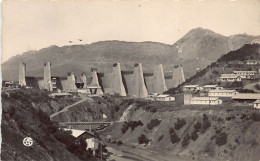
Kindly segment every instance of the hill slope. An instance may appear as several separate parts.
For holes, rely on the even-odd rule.
[[[96,67],[102,72],[111,70],[112,63],[117,62],[121,63],[122,70],[132,70],[134,62],[138,62],[143,63],[144,71],[151,72],[155,64],[163,63],[166,70],[170,70],[174,65],[183,64],[186,77],[187,78],[193,75],[197,68],[203,69],[205,67],[209,64],[215,61],[222,55],[234,49],[239,48],[243,45],[251,42],[257,37],[246,35],[238,35],[227,37],[217,34],[209,30],[200,28],[196,28],[187,33],[184,37],[172,45],[165,44],[154,42],[134,42],[112,41],[105,41],[84,45],[62,46],[64,47],[52,46],[36,51],[25,52],[21,55],[14,56],[6,62],[2,64],[3,79],[8,80],[12,79],[14,80],[18,80],[18,66],[21,62],[25,62],[27,65],[27,75],[34,76],[42,76],[43,72],[43,63],[47,61],[52,61],[52,74],[58,76],[66,76],[68,72],[72,71],[77,75],[84,71],[90,71],[90,67]],[[199,61],[194,61],[194,59]]]
[[[7,92],[10,94],[2,93],[2,120],[1,129],[2,135],[1,156],[1,160],[6,161],[16,160],[23,161],[31,161],[35,160],[40,161],[58,161],[71,160],[76,161],[85,160],[89,160],[95,161],[95,158],[92,158],[87,154],[85,149],[86,145],[80,146],[75,144],[75,138],[70,135],[70,132],[66,132],[58,129],[58,124],[53,122],[49,120],[49,116],[40,109],[44,109],[49,110],[53,108],[49,105],[54,103],[50,101],[52,100],[44,94],[40,92],[33,92],[33,93],[29,90],[20,90],[16,91]],[[26,137],[30,137],[35,141],[31,147],[27,147],[23,145],[23,139]]]
[[[221,74],[226,74],[230,73],[235,70],[254,70],[258,71],[259,68],[260,70],[260,64],[256,65],[252,66],[253,65],[239,64],[233,64],[237,61],[252,60],[256,60],[260,61],[260,44],[249,44],[245,45],[241,48],[235,51],[232,51],[222,56],[215,62],[208,66],[204,69],[201,71],[197,73],[181,85],[178,87],[174,89],[170,89],[165,93],[174,93],[178,92],[183,85],[190,84],[206,85],[207,84],[218,84],[220,83],[216,80],[220,77]],[[251,81],[245,81],[239,86],[241,87],[244,85],[251,83]],[[231,84],[229,83],[223,83],[220,85],[224,86],[226,85],[227,87]],[[252,80],[253,82],[258,80]]]

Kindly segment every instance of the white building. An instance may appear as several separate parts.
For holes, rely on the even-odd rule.
[[[234,74],[221,74],[220,81],[223,82],[230,82],[241,81],[242,80],[241,76]]]
[[[175,101],[175,97],[169,95],[163,94],[156,96],[153,98],[157,101]]]
[[[210,90],[216,90],[223,89],[223,87],[219,87],[218,85],[205,85],[204,87],[203,85],[203,90],[209,91]]]
[[[252,75],[253,76],[255,75],[258,74],[258,71],[233,71],[233,73],[239,76],[243,79],[250,79]]]
[[[254,102],[254,108],[259,109],[260,109],[260,99],[258,99],[258,100]]]
[[[195,91],[200,90],[203,88],[198,85],[186,85],[183,87],[183,91]]]
[[[208,92],[208,96],[211,97],[233,97],[236,93],[236,91],[234,90],[211,90]]]
[[[257,65],[259,63],[255,60],[247,60],[244,62],[248,65]]]
[[[218,97],[193,97],[191,100],[190,104],[201,105],[217,105],[222,104],[222,100]]]
[[[235,94],[232,98],[234,100],[240,102],[245,102],[252,103],[260,99],[260,93],[239,93]]]

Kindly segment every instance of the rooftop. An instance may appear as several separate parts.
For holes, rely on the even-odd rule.
[[[190,88],[199,87],[199,85],[185,85],[184,88]]]
[[[231,98],[233,99],[258,99],[256,100],[260,99],[260,93],[238,93]]]
[[[214,100],[218,100],[220,98],[218,97],[194,97],[190,100],[195,101],[195,100],[198,101],[207,101],[212,100],[210,101]]]
[[[259,73],[256,71],[232,71],[235,73],[246,73],[250,72],[255,73]]]
[[[235,74],[221,74],[221,77],[219,78],[236,78],[241,77],[239,75]]]
[[[224,93],[235,92],[235,90],[211,90],[208,92],[213,93],[220,93],[220,92]]]
[[[206,86],[202,86],[205,88],[217,87],[219,85],[204,85]]]
[[[161,98],[168,97],[172,97],[169,95],[164,94],[156,96],[157,97]]]

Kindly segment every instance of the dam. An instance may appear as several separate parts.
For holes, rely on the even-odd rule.
[[[181,65],[174,66],[171,71],[170,75],[165,76],[165,72],[162,64],[155,65],[152,73],[144,73],[142,67],[142,63],[135,63],[131,71],[122,71],[119,63],[114,63],[111,67],[113,72],[102,73],[98,73],[96,68],[91,68],[91,72],[88,76],[85,72],[79,76],[75,76],[73,72],[68,72],[67,76],[63,77],[53,76],[51,74],[51,62],[46,62],[43,67],[44,73],[43,77],[27,77],[25,68],[27,64],[23,63],[19,66],[19,84],[22,86],[26,85],[29,86],[50,91],[57,91],[57,90],[69,92],[81,92],[91,94],[101,95],[104,93],[116,93],[121,96],[125,96],[129,95],[140,98],[145,98],[151,93],[156,93],[161,94],[171,88],[174,88],[186,81],[185,80],[183,69]]]

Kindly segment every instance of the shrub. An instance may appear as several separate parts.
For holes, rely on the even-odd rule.
[[[149,141],[147,137],[145,136],[147,135],[142,134],[138,137],[138,143],[141,144],[145,143],[146,145]]]
[[[198,135],[196,131],[194,130],[191,134],[191,138],[193,141],[197,141],[196,140],[198,137]]]
[[[182,147],[185,147],[189,144],[190,136],[188,133],[183,139],[182,142]]]
[[[123,144],[123,143],[120,139],[117,143],[118,146],[119,144],[119,146]]]
[[[161,122],[162,121],[157,119],[153,119],[147,124],[147,128],[150,130],[151,130],[155,127],[159,125]]]
[[[252,120],[258,122],[256,121],[260,121],[260,114],[256,112],[255,112],[253,113],[252,113],[250,117]]]
[[[216,138],[216,144],[219,146],[221,146],[227,143],[227,134],[224,132],[217,134],[215,138]]]
[[[139,120],[140,121],[136,121],[124,122],[123,127],[121,129],[122,133],[125,133],[130,127],[131,129],[131,133],[136,127],[141,126],[143,126],[143,123]]]
[[[203,122],[201,130],[202,134],[203,133],[209,128],[211,127],[211,123],[210,123],[207,115],[205,114],[203,114]]]
[[[172,144],[178,143],[180,140],[180,139],[176,133],[174,129],[175,128],[170,128],[169,132],[170,136],[170,137]]]
[[[176,123],[174,125],[176,130],[178,130],[182,128],[186,123],[185,119],[180,119],[178,118]]]
[[[194,126],[194,128],[195,132],[199,132],[201,130],[201,126],[202,126],[200,122],[197,122]]]

